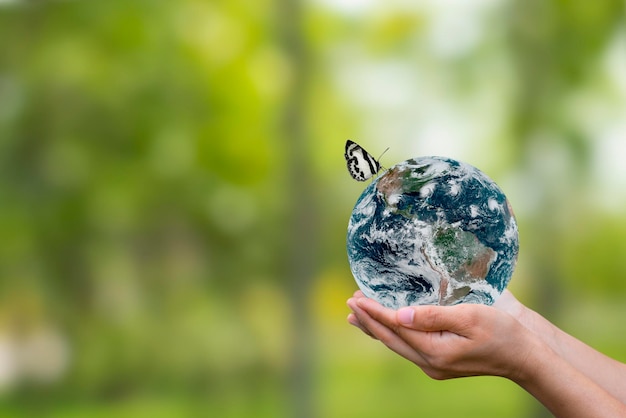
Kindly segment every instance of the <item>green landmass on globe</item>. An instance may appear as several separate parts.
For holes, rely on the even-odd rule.
[[[506,287],[512,276],[519,249],[518,231],[514,215],[506,196],[492,180],[478,169],[466,163],[443,157],[421,157],[399,163],[374,179],[357,200],[348,225],[347,246],[350,268],[359,287],[365,295],[395,309],[403,306],[427,304],[450,305],[461,303],[473,303],[492,304]]]

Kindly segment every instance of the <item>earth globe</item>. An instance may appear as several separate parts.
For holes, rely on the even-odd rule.
[[[358,199],[349,220],[347,238],[347,251],[351,271],[362,293],[387,307],[395,309],[412,305],[452,305],[462,303],[492,304],[505,289],[511,278],[516,263],[519,247],[518,230],[513,211],[504,193],[487,175],[469,164],[443,157],[421,157],[404,161],[387,170],[371,182]]]

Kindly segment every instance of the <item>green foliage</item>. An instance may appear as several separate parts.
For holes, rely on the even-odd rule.
[[[612,89],[593,78],[623,16],[623,1],[511,1],[485,18],[484,40],[458,56],[446,57],[427,45],[437,14],[426,8],[405,10],[393,5],[347,13],[318,3],[304,3],[301,30],[306,50],[289,49],[283,6],[291,1],[38,1],[0,1],[0,398],[0,415],[19,417],[128,416],[180,416],[263,417],[292,416],[295,383],[291,378],[299,335],[308,335],[313,343],[304,360],[312,366],[310,395],[319,416],[459,416],[461,404],[464,416],[524,416],[534,402],[517,388],[494,379],[435,383],[420,375],[420,371],[346,329],[344,302],[354,287],[345,259],[345,227],[361,186],[350,181],[342,157],[344,140],[362,133],[377,138],[380,151],[395,141],[390,153],[406,159],[413,132],[394,125],[395,110],[385,112],[384,93],[369,112],[361,95],[385,90],[371,84],[347,87],[359,74],[346,76],[338,67],[354,59],[371,69],[391,61],[392,70],[403,65],[425,80],[422,90],[399,86],[417,97],[432,87],[442,109],[485,90],[518,92],[501,96],[502,120],[491,164],[505,175],[533,176],[534,133],[542,129],[560,132],[564,158],[577,168],[554,175],[558,199],[539,198],[538,207],[577,221],[552,236],[533,209],[518,214],[526,232],[553,263],[555,276],[544,279],[601,297],[623,293],[625,216],[606,217],[602,211],[580,214],[571,209],[590,186],[582,174],[570,183],[576,169],[588,174],[594,140],[569,116],[567,102],[580,87]],[[294,305],[298,278],[286,275],[295,254],[309,266],[308,306]],[[513,69],[509,79],[494,76],[488,89],[480,82],[486,63],[502,60]],[[524,293],[540,286],[530,276],[533,258],[523,260],[516,281]],[[309,211],[298,219],[305,231],[294,245],[294,207]],[[302,120],[302,150],[288,128]],[[390,121],[382,131],[371,115],[380,113]],[[298,312],[309,312],[311,323],[297,323]],[[602,339],[597,343],[613,347],[625,341]],[[407,111],[405,118],[419,126],[416,113]],[[495,123],[496,116],[487,112],[480,119]],[[547,195],[554,190],[542,183],[536,186]],[[289,157],[302,156],[294,167]]]

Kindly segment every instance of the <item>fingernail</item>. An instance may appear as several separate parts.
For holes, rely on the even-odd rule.
[[[402,324],[412,324],[414,316],[414,311],[413,309],[409,307],[404,307],[406,308],[402,308],[397,311],[397,317],[398,321]]]

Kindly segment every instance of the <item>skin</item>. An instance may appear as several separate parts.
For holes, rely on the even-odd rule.
[[[370,336],[380,341],[393,351],[417,365],[430,377],[437,380],[483,375],[500,376],[511,380],[533,395],[557,417],[577,418],[604,417],[626,417],[626,365],[604,355],[564,332],[536,313],[523,305],[510,292],[505,291],[493,306],[466,304],[451,306],[415,306],[394,310],[386,308],[358,291],[346,302],[352,311],[348,317],[348,322]]]

